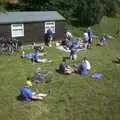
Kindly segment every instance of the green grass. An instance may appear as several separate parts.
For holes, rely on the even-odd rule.
[[[79,58],[77,62],[86,54],[88,58],[92,65],[92,69],[88,77],[83,77],[77,74],[73,74],[69,76],[63,75],[56,72],[58,65],[62,59],[62,55],[63,56],[67,55],[53,48],[49,48],[49,54],[46,58],[54,59],[54,63],[46,64],[33,64],[29,61],[19,59],[19,55],[11,56],[0,56],[0,119],[3,120],[120,120],[120,64],[112,63],[112,59],[113,61],[117,55],[120,55],[120,38],[118,38],[109,40],[107,45],[105,47],[101,48],[94,45],[93,48],[85,52],[79,53]],[[43,101],[31,102],[25,103],[27,102],[21,102],[16,99],[19,93],[18,91],[25,81],[27,77],[31,75],[35,72],[38,67],[42,69],[49,70],[54,74],[52,81],[48,84],[42,83],[38,85],[33,87],[33,90],[38,89],[42,92],[47,92],[50,88],[51,94]],[[107,33],[111,32],[114,35],[116,28],[115,26],[117,22],[116,19],[109,18],[104,18],[101,24],[92,27],[94,32],[98,36],[103,33]],[[92,73],[99,71],[103,73],[104,77],[100,80],[96,81],[91,78]],[[83,32],[83,28],[73,28],[74,35],[79,35],[79,31]],[[72,66],[75,62],[70,61],[69,62]]]

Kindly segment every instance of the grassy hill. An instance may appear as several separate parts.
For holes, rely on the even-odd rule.
[[[108,39],[108,44],[104,47],[99,47],[95,45],[98,41],[98,39],[95,40],[93,48],[85,52],[80,53],[77,62],[83,58],[83,56],[87,56],[92,65],[92,69],[88,77],[83,77],[77,74],[73,74],[69,76],[59,74],[56,71],[61,60],[66,54],[57,50],[54,48],[50,48],[47,56],[46,57],[54,60],[54,62],[50,64],[33,64],[29,61],[23,60],[20,59],[19,55],[11,56],[0,56],[0,119],[3,120],[120,120],[120,73],[119,75],[120,69],[120,65],[112,62],[116,57],[118,55],[120,55],[120,36],[115,34],[118,28],[119,19],[108,18],[104,17],[100,24],[96,25],[92,27],[94,34],[99,38],[101,34],[108,34],[115,37],[112,39]],[[48,70],[53,73],[53,78],[51,82],[47,84],[43,83],[33,87],[33,90],[38,89],[42,92],[47,92],[50,88],[51,94],[43,101],[31,102],[25,103],[27,102],[21,102],[16,99],[19,93],[18,91],[25,81],[27,77],[31,75],[35,72],[38,67],[42,69]],[[102,72],[104,76],[101,80],[96,81],[91,78],[91,75],[96,72]],[[84,28],[73,28],[73,34],[79,37],[83,32]],[[70,61],[68,62],[72,65],[76,62]]]

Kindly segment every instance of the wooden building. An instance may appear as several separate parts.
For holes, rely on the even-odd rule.
[[[39,12],[12,12],[0,13],[0,41],[10,40],[18,40],[22,42],[24,44],[30,44],[34,42],[39,43],[45,42],[45,35],[48,28],[51,28],[54,34],[54,39],[56,40],[60,40],[64,39],[65,25],[65,18],[61,16],[58,12],[54,11],[49,11],[41,12],[37,11]]]

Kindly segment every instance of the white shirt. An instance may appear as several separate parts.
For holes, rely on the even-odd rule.
[[[67,37],[71,37],[72,39],[72,34],[69,32],[67,32],[66,35]]]
[[[85,62],[87,65],[87,70],[90,70],[91,68],[90,62],[87,60],[85,60]]]
[[[87,32],[84,32],[84,40],[87,41],[88,41],[89,37]]]

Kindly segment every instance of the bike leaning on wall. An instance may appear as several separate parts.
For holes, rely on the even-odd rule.
[[[10,40],[8,41],[4,41],[0,42],[0,56],[2,54],[7,55],[11,55],[19,49],[21,45],[20,46],[19,40]]]

